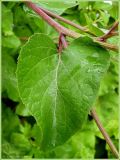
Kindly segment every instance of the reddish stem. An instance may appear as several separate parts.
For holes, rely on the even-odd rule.
[[[59,43],[58,52],[61,53],[63,48],[67,48],[68,44],[65,38],[65,35],[61,33],[59,37]]]
[[[75,22],[73,22],[58,15],[47,10],[40,7],[38,8],[40,8],[48,15],[57,19],[70,25],[82,31],[87,32],[88,32],[88,29],[87,28],[74,23]]]
[[[115,146],[110,138],[108,134],[101,123],[99,119],[95,110],[93,108],[91,111],[91,114],[97,125],[99,129],[104,137],[112,152],[115,156],[117,158],[119,158],[119,154]]]
[[[62,33],[61,33],[59,37],[58,49],[58,53],[61,54],[63,47],[61,39]]]
[[[64,48],[67,48],[68,44],[65,38],[65,35],[62,34],[61,37],[61,41]]]
[[[113,32],[118,28],[119,22],[120,21],[116,21],[111,28],[107,33],[100,37],[98,37],[98,40],[105,41],[107,41],[105,40],[113,36],[118,35],[118,33],[117,32]]]
[[[64,27],[55,21],[50,17],[41,9],[34,4],[35,3],[30,2],[26,2],[27,6],[33,10],[38,14],[49,24],[54,28],[60,33],[62,33],[71,37],[79,37],[80,35],[79,34]]]
[[[80,34],[66,28],[61,25],[55,21],[50,17],[43,11],[33,3],[31,2],[26,2],[26,3],[28,6],[30,8],[36,12],[38,14],[49,24],[54,28],[60,33],[64,33],[62,34],[69,36],[73,38],[77,38],[80,37]],[[93,40],[94,41],[100,44],[104,47],[111,50],[118,51],[118,47],[115,45],[110,44],[105,42],[102,42],[99,38],[93,37],[92,36]]]
[[[20,40],[27,41],[29,37],[19,37]]]

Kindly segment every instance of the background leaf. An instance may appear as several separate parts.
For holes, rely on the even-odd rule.
[[[52,11],[58,14],[62,14],[66,9],[74,6],[78,4],[78,2],[74,0],[65,0],[67,1],[61,0],[44,0],[46,1],[42,0],[40,1],[36,1],[37,3],[38,4],[44,8]]]
[[[3,91],[6,91],[9,98],[13,100],[14,101],[18,101],[19,98],[17,85],[17,81],[15,73],[16,71],[16,64],[13,58],[9,55],[4,53],[2,56],[2,83]]]
[[[3,31],[5,35],[11,35],[12,34],[13,20],[13,15],[10,9],[9,9],[4,5],[2,3],[2,19],[4,19],[4,22],[2,24],[2,31]]]

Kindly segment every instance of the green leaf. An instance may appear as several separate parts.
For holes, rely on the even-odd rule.
[[[12,112],[10,108],[8,108],[4,105],[2,105],[2,133],[5,133],[3,134],[2,134],[2,138],[6,138],[4,139],[8,140],[10,136],[13,132],[18,130],[19,120],[17,116]],[[7,130],[9,132],[6,132],[6,128]]]
[[[2,45],[3,47],[12,48],[16,48],[17,49],[21,44],[20,40],[19,39],[16,35],[13,34],[9,36],[4,36],[2,39]]]
[[[2,158],[5,159],[10,159],[21,158],[21,156],[19,150],[17,149],[10,143],[5,140],[1,140],[3,141],[2,144]]]
[[[9,54],[5,53],[3,54],[2,55],[2,85],[3,91],[6,91],[8,95],[8,97],[14,101],[18,101],[19,99],[17,84],[16,73],[15,75],[16,69],[16,64],[13,58],[13,56],[12,58]]]
[[[100,36],[104,34],[104,33],[101,29],[94,25],[96,24],[93,24],[93,21],[85,12],[86,23],[87,21],[88,27],[91,32],[92,33],[97,36]]]
[[[90,158],[88,159],[92,158],[93,160],[95,153],[95,132],[93,132],[95,126],[93,125],[95,125],[94,121],[91,121],[87,120],[87,122],[83,127],[83,129],[76,134],[71,138],[71,143],[74,150],[75,151],[77,151],[74,157],[83,158]],[[88,137],[90,138],[85,138]]]
[[[67,1],[63,0],[42,0],[38,1],[38,0],[36,2],[38,4],[42,7],[56,13],[60,15],[61,14],[67,9],[77,5],[79,3],[75,0],[65,0]],[[36,1],[34,0],[32,1],[34,2]]]
[[[11,35],[12,34],[13,20],[13,15],[10,9],[9,9],[4,5],[2,3],[2,23],[3,21],[2,26],[2,31],[3,31],[5,35]]]
[[[94,158],[95,150],[94,151],[95,143],[95,136],[93,131],[86,130],[81,132],[80,132],[77,134],[72,138],[72,143],[71,141],[73,148],[74,146],[74,150],[77,151],[75,155],[75,157],[80,158]],[[90,138],[87,138],[88,137]]]
[[[95,148],[95,136],[93,131],[91,131],[85,130],[85,131],[77,133],[77,134],[73,136],[71,140],[65,144],[61,146],[56,148],[55,151],[55,157],[58,158],[64,158],[62,159],[67,158],[65,159],[70,158],[84,158],[82,159],[87,158],[87,159],[89,158],[93,159],[94,157],[95,151],[94,146]],[[87,138],[85,137],[89,137],[89,139]],[[50,157],[53,158],[53,156]]]
[[[87,158],[94,158],[95,152],[95,132],[93,132],[94,128],[94,125],[97,125],[93,122],[95,121],[89,121],[89,119],[85,125],[84,125],[83,129],[70,138],[64,145],[58,147],[54,150],[54,154],[50,157],[54,158],[54,157],[59,158],[84,158],[82,159]],[[50,155],[48,156],[49,158],[50,156]],[[90,137],[88,138],[85,137]]]
[[[35,23],[39,28],[39,33],[44,33],[45,34],[49,35],[53,38],[55,39],[58,35],[57,36],[57,32],[55,32],[54,28],[51,26],[41,18],[39,17],[34,17],[34,19],[33,19]],[[35,33],[38,33],[38,32],[35,31]]]
[[[15,145],[13,146],[19,147],[17,148],[21,148],[22,151],[29,151],[31,147],[31,145],[27,138],[22,134],[20,133],[14,133],[16,132],[12,133],[11,138],[11,143]]]
[[[83,1],[79,2],[79,9],[86,9],[84,8],[88,7],[89,3],[88,1],[82,2]]]
[[[108,92],[113,92],[117,87],[118,89],[118,78],[119,80],[118,75],[118,63],[117,62],[113,62],[111,61],[109,68],[103,79],[102,79],[99,92],[99,96],[101,96],[110,93]]]
[[[118,139],[118,119],[119,117],[118,112],[119,108],[118,103],[118,95],[114,92],[109,92],[109,93],[103,96],[100,96],[97,102],[96,106],[96,110],[98,114],[101,121],[101,122],[109,135],[110,136],[115,136],[116,139]],[[103,137],[99,131],[98,127],[97,130],[96,135],[100,137],[100,138],[104,138]]]
[[[112,7],[112,5],[108,3],[102,2],[98,2],[96,1],[93,6],[93,9],[98,10],[104,10],[109,11]]]
[[[7,159],[21,159],[26,157],[28,158],[32,158],[33,154],[31,157],[29,153],[30,151],[30,154],[32,150],[32,146],[31,143],[27,140],[25,136],[19,133],[13,133],[11,136],[11,141],[9,142],[3,139],[2,142],[2,158]]]
[[[99,95],[101,96],[105,94],[111,92],[109,91],[113,91],[118,85],[118,81],[117,83],[116,78],[118,79],[118,75],[117,78],[115,74],[115,78],[111,72],[108,72],[104,77],[101,82],[100,90],[99,91]]]
[[[43,135],[42,140],[42,149],[46,149],[51,148],[64,143],[68,139],[79,129],[81,128],[86,119],[87,115],[95,100],[99,87],[100,80],[104,73],[108,67],[109,61],[109,55],[107,51],[95,43],[93,43],[91,39],[86,37],[77,39],[65,50],[61,56],[58,56],[56,47],[52,40],[46,35],[42,34],[35,34],[22,49],[19,58],[17,71],[18,83],[20,94],[23,102],[29,109],[32,115],[35,117]]]
[[[113,36],[115,37],[111,37],[106,41],[109,43],[118,45],[119,40],[119,36]]]
[[[80,24],[84,26],[85,25],[87,25],[85,14],[86,12],[83,10],[81,10],[79,14],[79,20]]]
[[[99,11],[101,15],[100,16],[99,22],[104,26],[106,26],[108,24],[110,16],[109,14],[100,10],[101,11]]]
[[[34,137],[35,141],[34,142],[38,147],[40,145],[41,139],[42,136],[41,131],[38,125],[36,124],[35,124],[32,129],[31,132],[31,137]]]
[[[30,141],[31,129],[31,125],[26,122],[22,124],[20,124],[20,121],[18,117],[9,107],[9,106],[2,105],[2,158],[8,158],[15,159],[22,158],[26,155],[29,156],[29,152],[33,151],[32,150],[32,145]]]
[[[118,20],[119,14],[119,6],[118,8],[119,4],[116,0],[116,2],[113,2],[113,4],[110,10],[109,11],[110,14],[112,18],[115,18],[113,19]]]
[[[16,114],[23,116],[30,116],[30,114],[28,109],[29,108],[25,107],[25,105],[21,103],[17,105],[16,110]]]
[[[12,9],[16,4],[16,2],[8,2],[7,4],[7,8]]]

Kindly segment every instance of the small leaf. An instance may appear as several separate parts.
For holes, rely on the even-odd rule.
[[[110,16],[109,14],[100,10],[99,13],[100,11],[101,17],[99,21],[102,25],[103,23],[103,26],[106,26],[108,24]]]
[[[5,133],[3,134],[2,134],[2,138],[6,138],[4,139],[8,140],[10,136],[13,132],[18,131],[19,126],[18,128],[20,121],[19,123],[19,118],[12,112],[10,108],[9,108],[4,105],[2,105],[2,133]],[[6,132],[6,128],[7,130],[9,132]]]
[[[17,148],[21,148],[22,151],[29,151],[31,149],[31,145],[29,141],[24,135],[20,133],[14,133],[16,132],[12,133],[11,138],[11,143],[15,145],[13,146],[19,147]]]
[[[13,20],[13,15],[10,9],[9,9],[4,5],[2,3],[2,21],[3,19],[2,23],[3,21],[2,26],[2,31],[3,31],[5,35],[11,35],[12,34]]]
[[[81,132],[80,132],[74,136],[73,137],[71,141],[72,145],[73,146],[75,151],[77,151],[75,155],[76,157],[81,158],[94,158],[95,151],[94,146],[95,148],[95,136],[93,131],[86,130]],[[87,138],[88,137],[90,138]]]
[[[98,10],[104,10],[109,11],[112,7],[112,5],[108,3],[102,2],[98,2],[96,1],[93,6],[93,9]]]
[[[18,159],[16,158],[22,158],[19,150],[10,143],[3,139],[2,142],[2,154],[1,152],[2,156],[1,154],[2,158],[3,159],[16,159],[14,158]]]
[[[3,47],[12,48],[18,48],[21,44],[20,40],[19,39],[16,35],[13,34],[9,36],[4,36],[2,39],[2,45]]]
[[[101,121],[101,122],[109,135],[110,136],[114,136],[117,140],[119,136],[118,133],[118,122],[119,116],[118,114],[119,110],[118,99],[119,101],[118,96],[114,91],[112,91],[110,92],[109,93],[99,97],[99,98],[96,105],[97,105],[96,110],[98,114]],[[103,137],[99,131],[98,127],[97,130],[96,135],[100,137],[100,138],[104,138]]]
[[[100,36],[104,34],[104,33],[101,29],[96,26],[95,27],[95,23],[94,25],[92,19],[90,19],[90,18],[85,12],[86,23],[87,21],[88,27],[91,32],[92,33],[97,36]]]
[[[17,67],[15,62],[13,58],[13,57],[6,53],[5,53],[3,54],[2,55],[2,83],[3,91],[7,91],[8,97],[14,101],[18,101],[19,99],[17,84],[17,81],[15,71],[16,73],[16,67]]]
[[[23,116],[30,116],[30,114],[28,109],[29,108],[25,107],[25,105],[21,103],[17,105],[16,110],[16,114]]]
[[[79,9],[84,9],[89,6],[89,1],[81,2],[83,1],[79,2]]]
[[[30,112],[35,118],[38,124],[41,129],[42,135],[41,148],[45,150],[50,149],[57,146],[62,144],[72,136],[75,132],[79,130],[86,121],[87,115],[95,100],[99,87],[100,81],[104,73],[107,70],[109,62],[109,56],[108,52],[97,44],[93,42],[90,38],[86,37],[77,39],[73,41],[69,47],[60,55],[58,55],[56,47],[52,40],[46,35],[42,34],[34,34],[22,49],[19,58],[17,71],[18,83],[20,93],[23,103],[29,108]]]
[[[119,14],[119,6],[118,8],[119,4],[117,1],[115,3],[114,1],[112,7],[109,11],[109,12],[112,18],[115,18],[113,19],[118,20]]]

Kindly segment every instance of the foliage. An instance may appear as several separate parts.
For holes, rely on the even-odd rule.
[[[85,37],[74,40],[66,50],[58,58],[56,47],[51,39],[47,36],[43,34],[37,34],[32,37],[29,41],[22,49],[19,58],[17,71],[18,85],[21,97],[23,102],[29,109],[31,113],[35,118],[37,122],[41,129],[41,134],[43,135],[43,139],[41,143],[43,149],[54,147],[57,145],[63,144],[66,140],[78,130],[86,118],[86,114],[88,114],[89,108],[92,106],[98,91],[99,86],[99,82],[109,63],[109,57],[108,53],[104,49],[99,46],[95,45],[90,39]],[[72,107],[75,106],[75,109]]]
[[[34,12],[27,8],[23,2],[2,2],[2,101],[2,158],[9,158],[13,159],[20,158],[101,158],[114,158],[109,148],[106,144],[100,132],[91,116],[89,114],[91,107],[95,106],[96,110],[103,125],[117,147],[118,147],[118,54],[112,51],[108,51],[94,42],[89,38],[89,34],[79,30],[67,24],[60,22],[63,26],[76,31],[85,36],[74,40],[70,38],[66,38],[69,42],[68,48],[64,50],[59,57],[57,53],[58,33],[41,18],[37,16]],[[112,2],[112,5],[108,3],[94,1],[84,2],[71,0],[67,1],[61,0],[58,6],[59,1],[46,1],[36,1],[37,4],[58,14],[67,19],[71,20],[76,23],[87,27],[93,36],[100,36],[107,32],[112,25],[118,18],[118,6],[117,2]],[[118,40],[117,35],[107,40],[109,43],[116,44]]]

